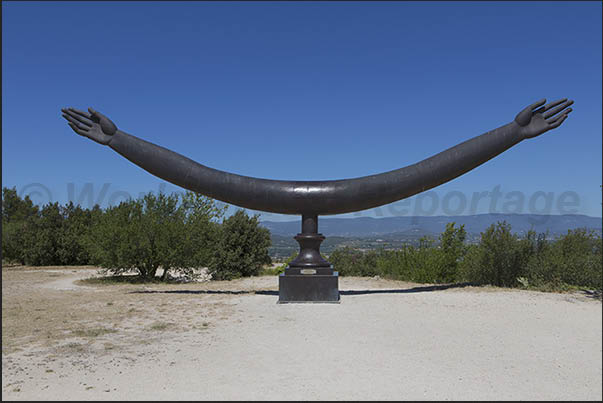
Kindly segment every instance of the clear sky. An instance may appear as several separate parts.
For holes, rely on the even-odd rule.
[[[374,174],[412,164],[470,138],[510,122],[521,109],[539,99],[574,98],[574,111],[560,128],[521,143],[478,168],[427,193],[387,206],[344,216],[445,215],[503,212],[601,215],[602,151],[602,2],[47,2],[2,2],[2,184],[29,195],[36,202],[78,200],[85,208],[95,201],[104,206],[147,191],[173,192],[181,189],[156,178],[109,149],[73,133],[61,116],[60,107],[95,108],[110,117],[122,130],[185,155],[207,166],[249,176],[291,180],[342,179]],[[264,215],[263,220],[295,220],[295,216]]]

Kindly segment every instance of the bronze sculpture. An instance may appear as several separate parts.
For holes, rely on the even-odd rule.
[[[329,263],[320,256],[319,247],[324,237],[318,233],[318,216],[351,212],[368,209],[401,200],[449,181],[473,169],[525,139],[532,138],[561,125],[571,111],[572,100],[563,99],[546,104],[546,99],[541,99],[521,111],[510,123],[459,144],[413,165],[380,174],[345,180],[317,181],[284,181],[247,177],[209,168],[174,152],[121,131],[109,118],[91,108],[87,112],[72,108],[62,108],[64,118],[76,133],[108,146],[129,160],[152,174],[181,187],[240,207],[276,213],[302,215],[302,232],[294,238],[300,243],[300,254],[280,277],[279,302],[320,302],[338,301],[337,274]]]

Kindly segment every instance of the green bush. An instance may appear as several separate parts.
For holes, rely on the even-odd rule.
[[[79,205],[75,206],[72,201],[65,205],[66,206],[59,208],[63,219],[56,254],[57,264],[64,265],[85,265],[91,262],[86,243],[86,237],[92,228],[94,216],[98,216],[101,212],[98,204],[91,210],[84,210]]]
[[[249,217],[243,210],[238,210],[235,214],[224,220],[218,232],[218,240],[209,267],[213,280],[229,280],[241,277],[258,275],[263,265],[272,263],[267,251],[271,243],[270,234],[267,228],[259,226],[258,216]]]
[[[54,265],[59,264],[58,250],[60,245],[60,240],[63,224],[63,218],[61,214],[59,205],[56,201],[55,203],[43,206],[38,215],[30,217],[27,222],[27,232],[24,234],[23,245],[25,257],[25,263],[29,265],[39,266]]]
[[[267,248],[270,244],[269,231],[258,226],[258,217],[249,218],[244,212],[238,212],[221,224],[217,221],[223,218],[227,205],[221,206],[213,199],[191,192],[183,194],[181,200],[177,193],[171,195],[147,193],[136,200],[129,200],[103,210],[96,206],[92,210],[82,208],[71,203],[61,206],[57,203],[49,203],[40,209],[27,198],[21,200],[15,189],[2,188],[2,254],[5,261],[33,265],[68,265],[94,264],[105,268],[107,272],[118,275],[132,270],[148,281],[155,278],[158,269],[163,268],[162,280],[166,280],[170,272],[178,271],[190,275],[194,268],[209,266],[217,279],[256,275],[263,264],[270,263]]]
[[[584,229],[572,230],[552,243],[544,243],[528,262],[526,270],[526,277],[530,285],[540,288],[551,289],[564,289],[570,286],[584,287],[601,290],[603,277],[602,244],[602,238]]]
[[[413,265],[412,260],[412,255],[414,252],[414,248],[403,245],[399,250],[381,250],[379,251],[376,263],[377,272],[382,277],[407,281],[411,278],[411,273]]]
[[[454,223],[450,223],[439,237],[439,242],[426,237],[421,239],[418,246],[404,245],[395,250],[381,250],[365,252],[348,248],[339,248],[331,254],[330,259],[342,276],[379,276],[399,280],[426,283],[447,283],[459,281],[510,287],[534,287],[545,290],[561,290],[570,287],[584,287],[601,290],[602,276],[602,238],[583,229],[572,230],[552,243],[546,240],[546,234],[537,234],[530,230],[523,240],[511,233],[511,227],[503,221],[490,226],[481,235],[480,243],[475,245],[465,245],[466,233],[463,227],[455,228]]]
[[[530,256],[530,242],[520,242],[515,234],[511,234],[511,226],[505,222],[498,222],[497,224],[493,224],[482,233],[479,247],[464,258],[461,278],[467,281],[482,284],[488,284],[507,287],[513,287],[518,285],[517,279],[525,275],[525,267]]]
[[[334,250],[329,257],[329,260],[333,265],[336,271],[342,276],[374,276],[378,274],[377,261],[378,252],[374,251],[363,252],[346,247]]]
[[[182,208],[184,209],[185,221],[183,234],[185,238],[183,242],[183,255],[187,257],[186,267],[205,267],[209,266],[213,257],[213,254],[219,240],[220,232],[220,225],[218,221],[222,219],[228,206],[226,205],[220,207],[214,199],[192,192],[186,192],[182,198]]]
[[[440,282],[447,283],[454,282],[458,277],[458,268],[464,257],[466,249],[465,242],[466,236],[466,232],[463,224],[458,228],[454,228],[455,222],[447,223],[445,231],[439,236],[439,249],[438,268],[434,282]]]
[[[279,275],[285,272],[285,270],[289,265],[291,261],[292,261],[298,256],[299,252],[295,250],[284,262],[274,269],[270,269],[266,270],[266,268],[263,272],[264,275]]]
[[[10,189],[6,187],[2,189],[2,222],[19,222],[36,215],[39,209],[30,199],[27,194],[23,200],[19,197],[15,188]]]
[[[445,282],[439,278],[440,273],[444,271],[444,261],[442,252],[435,247],[436,241],[427,237],[423,237],[420,241],[418,247],[408,246],[408,257],[407,261],[411,266],[408,268],[409,278],[404,280],[422,283],[428,283]]]
[[[338,249],[331,254],[330,259],[337,271],[343,276],[380,276],[393,279],[425,283],[448,283],[456,280],[458,267],[463,258],[466,247],[464,243],[466,233],[463,227],[455,228],[453,223],[449,223],[439,238],[439,246],[436,248],[436,241],[427,237],[420,238],[418,247],[403,244],[398,250],[389,250],[381,249],[374,251],[364,252],[347,247]]]
[[[38,214],[38,207],[34,205],[27,195],[23,200],[19,197],[15,188],[2,188],[2,259],[11,262],[17,262],[21,264],[26,264],[26,255],[24,247],[25,237],[33,231],[30,228],[33,224]]]
[[[395,250],[381,250],[365,252],[348,248],[340,248],[333,252],[330,259],[342,276],[380,276],[393,279],[424,283],[447,283],[459,281],[508,287],[533,287],[544,290],[562,290],[572,286],[601,290],[603,269],[602,252],[603,243],[601,237],[584,229],[570,230],[567,234],[552,242],[546,241],[546,234],[529,231],[523,239],[511,233],[511,226],[504,221],[492,225],[483,232],[479,244],[465,245],[466,234],[463,227],[455,228],[453,223],[448,224],[445,231],[439,236],[439,242],[425,237],[421,239],[418,246],[404,245]]]
[[[196,250],[197,233],[186,227],[195,227],[196,220],[190,217],[198,214],[199,205],[195,206],[185,203],[179,203],[178,194],[167,195],[160,193],[156,196],[151,192],[136,200],[132,199],[122,202],[117,206],[107,208],[94,227],[87,243],[93,262],[114,274],[120,274],[132,270],[137,271],[142,278],[154,279],[159,268],[163,269],[162,281],[166,279],[170,271],[190,271],[192,265],[201,253]],[[190,218],[187,222],[187,212]]]
[[[555,244],[560,251],[559,253],[564,267],[563,274],[561,278],[564,283],[580,286],[587,286],[601,289],[603,267],[602,254],[602,239],[594,234],[583,229],[571,230]]]
[[[2,222],[2,257],[3,261],[20,263],[22,265],[26,263],[25,251],[23,247],[24,243],[24,235],[28,233],[27,222],[25,220],[21,221]]]
[[[9,261],[17,261],[23,264],[39,266],[50,265],[79,265],[88,264],[89,258],[84,241],[85,235],[89,232],[92,215],[97,213],[98,205],[92,210],[84,210],[70,202],[63,207],[56,203],[48,203],[39,210],[27,196],[22,201],[17,195],[15,190],[3,188],[3,237],[2,241],[3,257]]]

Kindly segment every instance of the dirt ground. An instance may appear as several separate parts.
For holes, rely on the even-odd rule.
[[[95,267],[56,267],[34,268],[19,266],[2,268],[2,398],[8,400],[282,400],[602,400],[602,301],[578,292],[561,294],[479,287],[435,287],[380,279],[340,278],[341,304],[278,304],[278,278],[274,276],[250,278],[235,281],[177,284],[138,284],[84,285],[77,280],[99,275]]]

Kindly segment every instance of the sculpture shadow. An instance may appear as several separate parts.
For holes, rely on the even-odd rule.
[[[439,291],[456,288],[461,288],[469,286],[474,286],[477,284],[469,282],[464,283],[444,284],[440,285],[420,286],[415,287],[406,289],[388,289],[366,290],[344,290],[340,291],[340,295],[356,295],[379,294],[403,294],[423,292],[428,292]]]
[[[603,300],[602,290],[599,289],[593,290],[584,289],[580,291],[586,296],[586,297],[599,300]]]
[[[132,294],[195,294],[199,295],[204,294],[214,294],[239,295],[252,294],[263,295],[267,295],[278,296],[280,292],[271,290],[244,291],[242,290],[238,291],[224,290],[142,290],[140,291],[132,291],[127,293]]]
[[[339,295],[359,295],[382,294],[404,294],[422,292],[426,292],[441,291],[454,288],[461,288],[469,286],[475,286],[475,283],[465,282],[467,283],[459,283],[425,286],[421,286],[405,289],[388,289],[366,290],[341,290]],[[140,290],[138,291],[130,291],[129,294],[186,294],[201,295],[205,294],[209,295],[213,294],[220,295],[244,295],[248,294],[278,296],[280,292],[272,290],[258,290],[254,291],[234,290]]]

